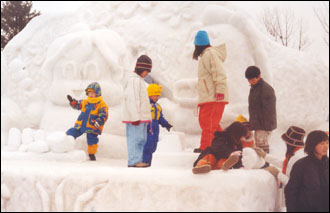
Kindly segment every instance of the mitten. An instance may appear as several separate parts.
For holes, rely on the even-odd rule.
[[[215,94],[216,101],[220,101],[224,99],[224,94],[218,93]]]
[[[72,103],[73,99],[70,95],[67,95],[67,99],[69,100],[70,104]]]
[[[140,120],[132,122],[132,125],[137,126],[139,125],[141,121]]]
[[[254,151],[255,150],[259,157],[265,158],[266,154],[266,152],[262,149],[258,147],[253,147]]]
[[[173,126],[170,124],[169,124],[164,128],[166,128],[169,133],[170,131],[170,130]]]
[[[279,171],[276,167],[272,166],[271,166],[264,168],[264,169],[271,173],[274,177],[277,177],[279,173]]]

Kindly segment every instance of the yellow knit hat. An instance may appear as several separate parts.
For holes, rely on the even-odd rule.
[[[241,123],[245,123],[249,121],[242,115],[240,113],[236,119],[236,121],[240,122]]]
[[[162,91],[162,86],[160,85],[154,84],[150,84],[147,89],[148,95],[151,96],[160,96]]]

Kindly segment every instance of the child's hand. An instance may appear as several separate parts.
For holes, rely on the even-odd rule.
[[[70,104],[72,103],[73,99],[70,95],[67,95],[67,99],[69,100]]]
[[[170,130],[173,126],[170,124],[169,124],[164,128],[166,128],[169,133],[170,131]]]
[[[139,125],[141,121],[140,120],[132,122],[132,125],[137,126]]]

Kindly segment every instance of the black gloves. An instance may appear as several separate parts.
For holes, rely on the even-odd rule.
[[[169,133],[170,131],[170,130],[173,126],[170,124],[169,124],[164,128],[166,128]]]
[[[67,99],[69,100],[70,104],[72,103],[73,99],[70,95],[67,95]]]

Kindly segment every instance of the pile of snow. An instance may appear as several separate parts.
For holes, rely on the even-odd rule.
[[[197,96],[197,61],[192,60],[194,36],[198,30],[206,30],[209,34],[213,47],[226,42],[227,58],[223,68],[226,70],[230,97],[221,122],[222,127],[229,126],[239,113],[248,118],[248,96],[250,87],[244,75],[246,68],[252,65],[259,66],[265,80],[274,87],[277,98],[278,128],[273,132],[270,143],[270,152],[284,159],[285,145],[280,136],[293,124],[309,131],[316,129],[330,130],[326,119],[329,112],[329,63],[309,54],[280,46],[260,32],[251,18],[228,2],[94,2],[81,7],[77,13],[49,14],[35,17],[23,30],[8,43],[1,55],[1,165],[2,176],[1,207],[4,211],[80,210],[87,211],[107,210],[122,211],[160,210],[179,211],[270,211],[275,209],[276,191],[275,179],[266,171],[258,170],[263,161],[257,157],[253,150],[245,149],[243,155],[244,165],[251,170],[215,171],[203,176],[194,176],[190,170],[197,155],[192,153],[192,149],[198,147],[201,131],[198,121]],[[129,72],[133,71],[137,56],[147,54],[153,61],[153,68],[149,80],[161,84],[164,90],[160,102],[165,117],[173,126],[172,132],[161,131],[157,152],[154,154],[152,167],[145,170],[127,169],[127,155],[125,126],[121,121],[121,106],[122,86]],[[96,162],[86,161],[87,142],[85,134],[76,140],[65,135],[66,130],[72,127],[80,112],[73,110],[69,105],[65,95],[69,94],[78,99],[86,98],[84,90],[92,81],[100,82],[103,98],[109,106],[109,117],[100,139]]]

